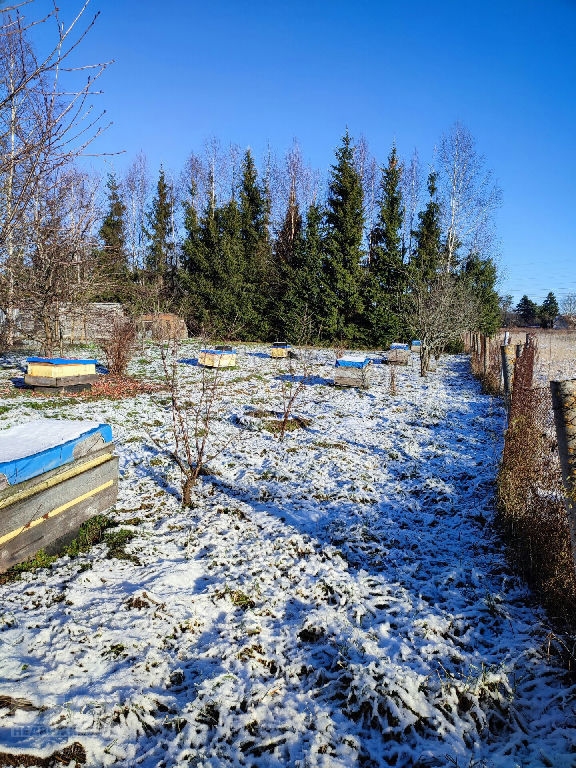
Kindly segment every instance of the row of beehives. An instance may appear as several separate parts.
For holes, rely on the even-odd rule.
[[[0,432],[0,573],[43,550],[49,554],[59,549],[74,536],[84,521],[112,507],[116,501],[118,489],[118,458],[114,454],[110,426],[96,422],[41,419]],[[89,387],[96,378],[96,360],[29,358],[25,380],[28,385],[48,392],[77,387]],[[363,355],[345,355],[336,360],[334,382],[338,386],[369,387],[373,360]],[[221,346],[211,350],[201,350],[198,363],[206,366],[233,367],[236,363],[236,352],[230,347]],[[398,364],[407,362],[410,350],[407,345],[395,344],[387,354],[388,362]],[[287,357],[291,352],[289,344],[278,342],[271,349],[271,357]]]
[[[371,366],[374,360],[364,355],[346,355],[337,359],[335,365],[334,383],[339,386],[368,387],[371,381]],[[238,353],[232,346],[218,345],[211,349],[201,349],[198,358],[198,364],[206,367],[223,368],[232,368],[236,366]],[[419,351],[421,344],[419,340],[413,340],[411,345],[400,343],[393,343],[390,349],[384,356],[383,362],[395,365],[408,365],[410,358],[410,351]],[[291,349],[290,345],[284,342],[275,342],[270,351],[270,358],[286,358],[290,356],[297,356]]]

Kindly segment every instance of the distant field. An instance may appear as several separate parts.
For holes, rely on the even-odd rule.
[[[524,343],[526,338],[526,332],[536,336],[538,348],[536,367],[536,375],[538,380],[543,383],[553,380],[560,380],[572,378],[576,378],[576,330],[548,330],[536,328],[515,328],[510,330],[512,344]],[[504,329],[500,334],[501,344],[504,336]]]

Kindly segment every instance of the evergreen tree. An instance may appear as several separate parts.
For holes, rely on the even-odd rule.
[[[538,314],[542,328],[553,328],[554,322],[559,312],[559,306],[553,292],[549,292],[539,310]]]
[[[406,279],[402,230],[404,212],[401,188],[401,168],[397,155],[396,147],[392,146],[387,165],[384,169],[381,184],[376,225],[372,233],[369,276],[369,292],[370,300],[367,314],[373,342],[378,345],[386,345],[400,335],[401,322],[398,314],[402,294],[405,287]]]
[[[326,219],[327,226],[325,275],[326,279],[325,302],[325,332],[328,338],[347,338],[351,340],[360,340],[363,305],[362,286],[364,275],[362,265],[362,241],[364,221],[363,210],[363,191],[360,177],[354,165],[354,150],[348,130],[336,155],[337,163],[333,165],[329,190]]]
[[[111,172],[108,176],[107,184],[108,208],[99,231],[99,236],[102,243],[102,249],[98,252],[99,276],[103,286],[98,296],[104,300],[118,300],[123,294],[122,284],[126,285],[128,280],[128,263],[125,245],[126,235],[126,225],[125,221],[126,207],[121,196],[121,188],[115,177]]]
[[[524,295],[515,309],[516,314],[520,317],[522,321],[526,326],[530,326],[536,324],[538,317],[538,305],[525,295]]]
[[[146,256],[146,267],[151,276],[164,278],[175,265],[175,246],[173,235],[172,221],[174,200],[172,191],[166,181],[163,168],[161,168],[157,185],[156,193],[147,216],[148,227],[146,233],[149,240]]]
[[[490,337],[499,330],[502,318],[500,297],[495,289],[497,278],[497,267],[491,258],[482,258],[477,254],[470,254],[464,265],[463,274],[470,287],[472,295],[478,300],[480,311],[476,328],[472,329]]]
[[[268,215],[269,203],[264,192],[258,183],[257,172],[250,150],[246,150],[242,165],[242,180],[240,190],[240,203],[239,207],[241,226],[240,233],[244,254],[242,269],[244,280],[251,290],[243,292],[244,298],[243,304],[239,308],[239,320],[243,325],[245,334],[254,338],[266,338],[269,332],[268,309],[268,300],[271,266],[271,247],[268,226]]]
[[[208,212],[200,221],[196,207],[196,189],[192,186],[189,190],[189,197],[184,202],[184,227],[185,235],[182,245],[182,258],[183,266],[181,279],[186,291],[184,310],[191,326],[195,331],[200,332],[207,328],[210,324],[214,287],[212,278],[211,255],[216,253],[216,241],[213,212]]]
[[[428,180],[429,201],[424,211],[418,214],[419,223],[417,229],[414,233],[416,245],[415,255],[412,261],[410,272],[412,281],[429,282],[434,278],[440,269],[442,264],[441,229],[440,206],[437,196],[437,176],[436,172],[430,172]]]

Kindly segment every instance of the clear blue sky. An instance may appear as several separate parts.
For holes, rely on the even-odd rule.
[[[393,139],[405,157],[416,147],[424,163],[430,163],[437,138],[458,119],[470,129],[504,193],[498,223],[503,278],[500,291],[541,300],[550,289],[560,296],[576,288],[576,0],[438,0],[388,1],[296,0],[215,0],[205,3],[193,1],[91,0],[90,8],[102,14],[82,48],[83,60],[116,59],[101,81],[105,94],[99,98],[114,124],[97,144],[100,151],[126,150],[126,155],[113,161],[118,171],[142,148],[155,172],[160,163],[179,172],[190,150],[200,150],[206,137],[218,136],[223,144],[233,141],[262,155],[268,143],[282,154],[297,136],[307,161],[326,171],[347,124],[354,135],[364,134],[378,160],[384,162]],[[59,2],[66,19],[80,4],[74,0]]]

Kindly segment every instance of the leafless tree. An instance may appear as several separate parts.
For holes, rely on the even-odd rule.
[[[14,293],[14,301],[33,322],[32,334],[40,343],[44,354],[51,355],[55,347],[62,344],[61,322],[65,313],[92,298],[92,291],[97,289],[100,277],[94,257],[95,245],[92,235],[95,212],[94,200],[95,187],[86,176],[72,169],[58,171],[58,179],[51,179],[49,190],[37,188],[37,195],[32,202],[32,209],[27,227],[29,242],[27,249],[20,249],[11,266],[11,283]],[[5,293],[6,273],[0,276],[0,292]]]
[[[573,320],[576,319],[576,293],[569,293],[561,300],[561,310],[563,315],[567,316]]]
[[[181,366],[179,345],[175,339],[161,348],[164,379],[168,389],[170,398],[171,424],[170,435],[172,447],[168,448],[156,437],[152,437],[153,442],[163,451],[180,470],[182,503],[183,507],[190,507],[192,503],[192,489],[208,463],[226,451],[235,436],[219,437],[214,433],[216,424],[223,414],[223,397],[226,383],[224,370],[218,368],[210,369],[203,366],[200,381],[196,386],[186,387],[181,380],[180,371]]]
[[[476,323],[479,311],[478,302],[466,282],[460,277],[451,273],[440,273],[430,280],[415,281],[411,287],[411,291],[407,296],[403,312],[406,324],[421,341],[420,358],[420,374],[425,377],[429,369],[431,357],[438,357],[450,343],[458,340]]]
[[[446,249],[446,270],[450,271],[457,266],[457,251],[461,248],[467,253],[476,253],[490,255],[494,242],[493,215],[501,200],[501,191],[493,179],[492,173],[485,168],[485,158],[477,153],[474,139],[468,129],[460,123],[456,123],[448,133],[442,137],[438,151],[439,170]]]
[[[75,58],[78,47],[94,23],[98,14],[86,22],[87,0],[70,24],[64,25],[55,2],[47,14],[36,19],[28,18],[26,12],[33,9],[34,2],[23,2],[0,10],[0,265],[2,289],[0,301],[5,317],[5,341],[12,344],[16,311],[16,274],[31,252],[37,260],[46,253],[48,230],[53,243],[57,229],[61,247],[65,221],[71,214],[62,217],[54,212],[56,191],[61,190],[64,177],[69,201],[70,167],[74,159],[86,153],[90,144],[106,127],[101,120],[103,113],[95,114],[89,99],[96,94],[95,83],[109,64],[77,65]],[[54,32],[45,52],[37,52],[31,42],[31,30],[38,25]],[[47,215],[60,221],[57,226],[46,226]],[[76,249],[76,234],[72,234],[71,251]],[[32,239],[41,235],[42,243]],[[77,232],[77,224],[71,230]]]
[[[146,213],[150,192],[150,178],[147,160],[143,152],[139,152],[135,159],[128,168],[123,179],[123,187],[126,207],[127,233],[127,246],[130,257],[131,266],[133,270],[144,268],[146,238],[145,229]]]
[[[401,177],[402,189],[402,198],[404,203],[403,236],[404,245],[408,259],[412,258],[414,251],[414,240],[413,233],[416,228],[417,214],[420,209],[422,189],[422,174],[420,168],[420,163],[418,154],[415,149],[409,163],[403,165],[403,172]]]

